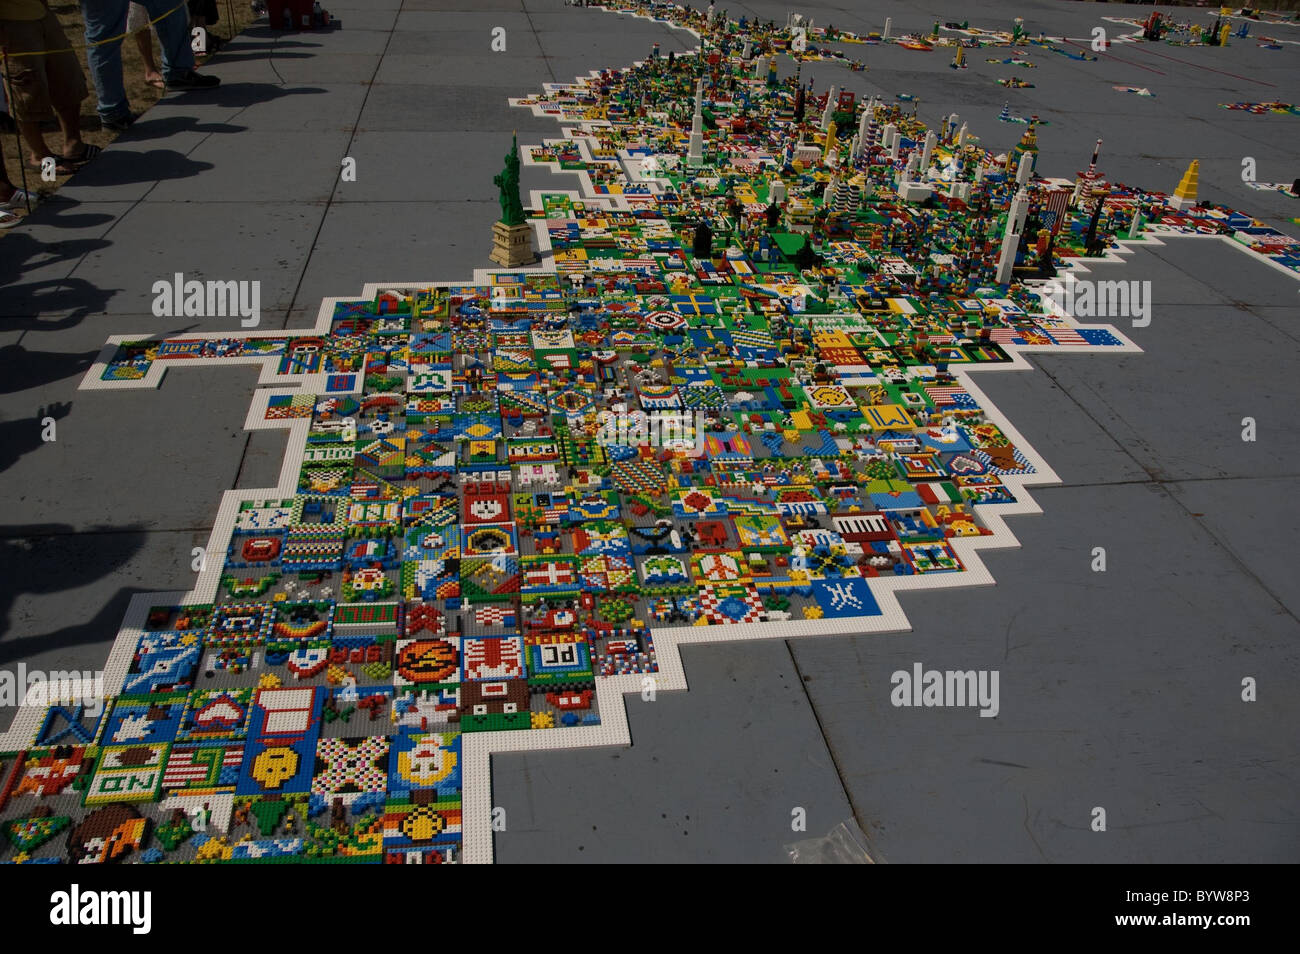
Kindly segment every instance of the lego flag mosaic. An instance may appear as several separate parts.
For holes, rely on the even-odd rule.
[[[629,743],[622,693],[686,688],[679,647],[687,642],[907,629],[896,591],[991,583],[978,551],[1016,543],[1003,517],[1038,510],[1026,488],[1056,479],[1050,468],[978,388],[976,370],[1028,369],[1027,351],[1136,352],[1116,327],[1077,323],[1042,290],[1057,273],[1085,274],[1084,255],[1115,258],[1125,239],[1212,235],[1287,270],[1298,266],[1294,241],[1232,211],[1195,204],[1195,165],[1171,196],[1108,184],[1093,164],[1074,181],[1036,175],[1036,123],[1007,156],[987,153],[954,117],[932,131],[900,107],[778,80],[770,56],[816,57],[797,45],[800,27],[769,28],[676,10],[671,18],[705,38],[705,52],[610,70],[514,102],[564,124],[561,138],[519,146],[523,164],[577,172],[581,191],[534,193],[525,214],[544,261],[525,271],[480,271],[467,281],[367,287],[358,299],[328,299],[310,330],[113,339],[82,385],[104,391],[156,387],[173,365],[257,363],[262,371],[246,426],[289,431],[287,458],[277,487],[226,493],[193,591],[136,596],[105,669],[103,711],[70,702],[23,707],[0,748],[0,851],[7,862],[122,861],[431,863],[492,860],[490,752]]]

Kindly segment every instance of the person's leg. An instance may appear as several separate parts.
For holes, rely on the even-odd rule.
[[[88,158],[99,150],[92,150],[81,140],[80,129],[81,103],[88,97],[88,91],[84,76],[75,54],[69,51],[70,44],[55,15],[49,11],[41,26],[45,49],[58,51],[42,57],[47,86],[50,92],[50,100],[64,137],[63,157],[78,160]]]
[[[137,2],[130,2],[127,24],[127,31],[133,35],[134,41],[145,67],[144,78],[147,84],[159,88],[163,87],[163,77],[154,58],[151,26],[149,13]]]
[[[62,154],[64,158],[79,159],[84,158],[88,152],[88,146],[83,141],[80,135],[80,102],[69,104],[61,104],[55,107],[56,114],[64,139],[64,148]]]
[[[174,75],[192,71],[195,63],[189,29],[189,14],[186,5],[178,5],[172,0],[140,0],[152,18],[162,17],[154,25],[158,35],[164,76],[170,82]]]
[[[27,146],[28,154],[27,163],[29,167],[39,168],[43,158],[52,154],[43,137],[40,122],[22,119],[17,121],[18,129],[23,141]]]
[[[0,228],[8,228],[22,220],[13,212],[24,209],[30,211],[42,199],[39,194],[26,191],[14,185],[9,179],[6,172],[2,147],[0,147]]]
[[[125,90],[121,58],[121,39],[103,42],[124,32],[129,0],[81,0],[81,8],[85,22],[85,36],[87,44],[87,60],[97,93],[98,102],[97,109],[102,120],[108,121],[129,119],[131,113]]]
[[[148,85],[161,87],[163,83],[163,78],[153,54],[152,31],[147,28],[134,34],[136,44],[145,67],[144,78]]]
[[[51,154],[44,139],[40,124],[54,115],[44,61],[47,57],[27,55],[46,49],[40,21],[0,21],[0,45],[13,57],[5,63],[14,119],[28,153],[27,164],[39,167],[42,158]]]

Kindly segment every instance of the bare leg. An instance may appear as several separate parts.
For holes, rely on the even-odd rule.
[[[139,31],[134,35],[136,44],[145,66],[144,78],[148,85],[161,87],[163,83],[163,78],[153,54],[152,31],[147,28]]]
[[[29,165],[38,166],[43,158],[52,154],[44,139],[39,122],[19,120],[17,123],[19,131],[28,148],[30,157]]]
[[[56,107],[55,111],[63,134],[64,142],[63,156],[73,158],[81,157],[86,150],[80,135],[80,103]]]

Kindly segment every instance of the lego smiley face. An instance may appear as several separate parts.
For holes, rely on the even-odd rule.
[[[506,509],[502,502],[494,498],[480,498],[471,502],[469,506],[468,511],[475,521],[485,523],[497,522],[503,519]]]
[[[413,748],[398,754],[398,770],[403,779],[415,787],[433,788],[453,774],[458,764],[457,752],[449,745],[448,738],[440,734],[430,734],[417,740]]]
[[[253,765],[252,776],[266,790],[278,790],[297,774],[300,764],[300,755],[290,747],[271,747],[258,754]]]
[[[396,673],[405,683],[430,684],[457,680],[459,672],[460,655],[453,642],[443,639],[412,640],[399,648],[396,663]]]

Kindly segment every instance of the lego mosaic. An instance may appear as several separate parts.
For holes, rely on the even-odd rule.
[[[628,743],[622,693],[686,687],[678,648],[685,642],[907,629],[897,590],[990,583],[979,549],[1016,544],[1002,517],[1037,510],[1025,488],[1055,479],[1047,464],[980,392],[973,371],[1027,368],[1026,351],[1136,352],[1116,327],[1079,323],[1059,309],[1042,284],[1122,251],[1122,242],[1191,234],[1226,241],[1293,273],[1300,265],[1296,241],[1233,211],[1197,203],[1195,162],[1170,196],[1109,183],[1093,162],[1074,178],[1048,178],[1035,169],[1039,125],[1032,117],[1011,153],[992,155],[956,116],[929,130],[905,106],[779,78],[775,57],[826,58],[824,29],[756,24],[658,6],[655,13],[703,37],[698,55],[659,56],[513,102],[561,123],[562,136],[512,148],[502,178],[502,230],[525,228],[543,260],[536,268],[481,271],[469,282],[369,287],[359,300],[326,300],[314,329],[112,340],[83,388],[154,388],[175,365],[254,363],[263,368],[247,427],[289,429],[288,456],[277,488],[226,493],[194,591],[137,597],[106,666],[103,710],[76,702],[24,707],[0,749],[0,853],[14,862],[443,862],[491,860],[490,751]],[[576,173],[581,190],[535,193],[526,208],[506,188],[522,164]],[[958,30],[972,46],[1005,46],[1022,38]]]

